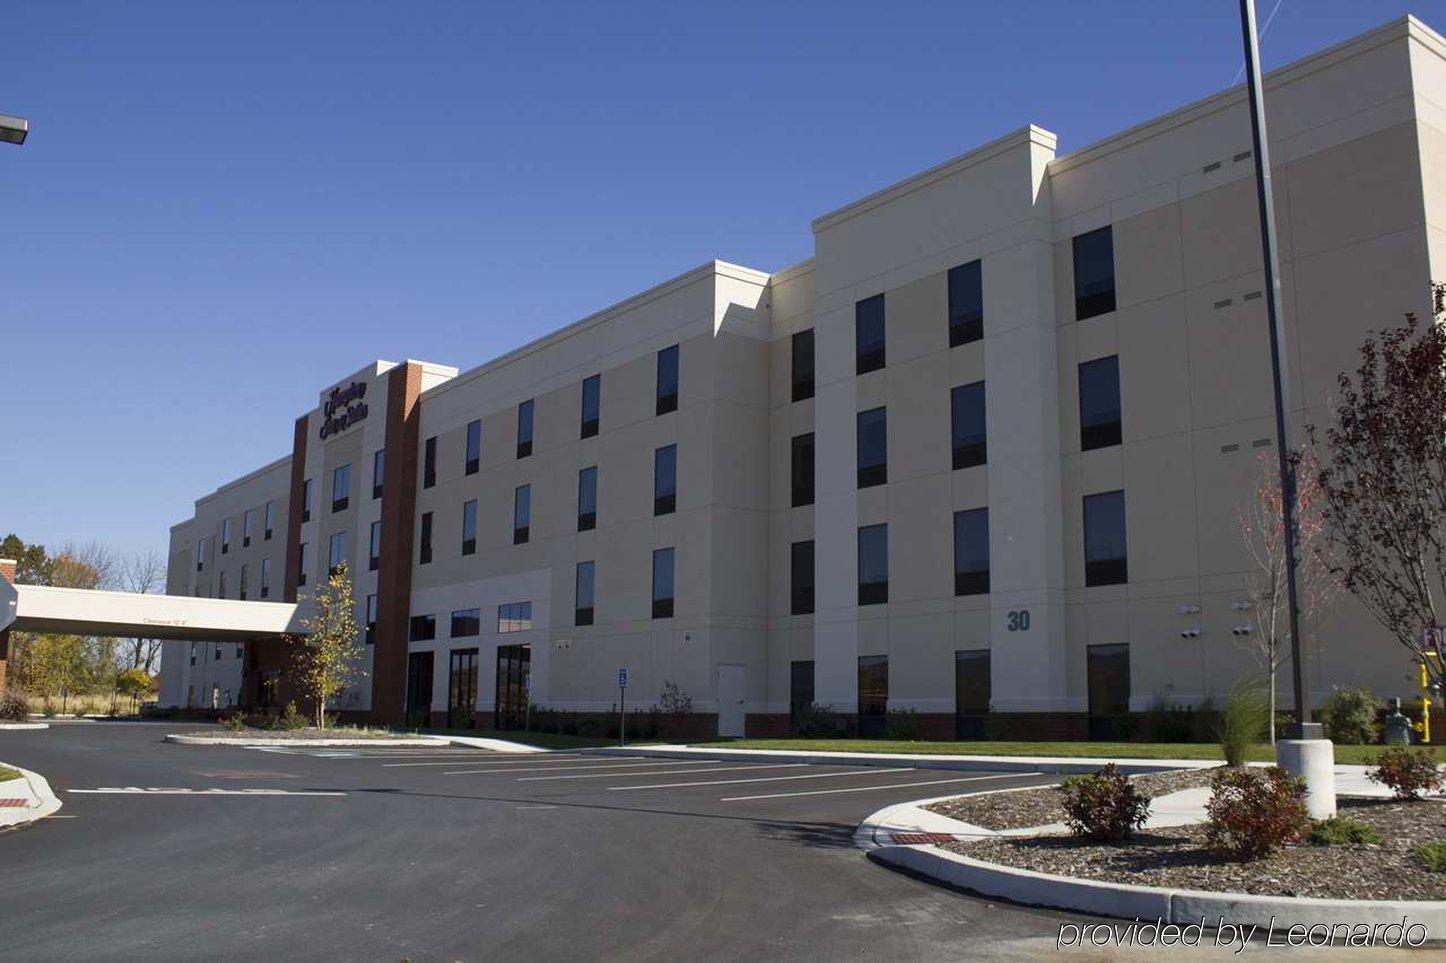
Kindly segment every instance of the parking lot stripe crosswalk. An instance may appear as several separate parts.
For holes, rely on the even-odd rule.
[[[1037,772],[1025,772],[1021,773],[1008,773],[937,780],[920,781],[885,785],[765,794],[722,798],[721,802],[731,802],[783,798],[787,797],[888,790],[922,786],[927,786],[1041,775]]]
[[[720,785],[791,780],[830,778],[883,774],[910,771],[910,768],[870,768],[857,771],[822,773],[767,777],[756,777],[732,780],[714,780],[634,786],[620,786],[608,787],[610,791],[621,791]]]

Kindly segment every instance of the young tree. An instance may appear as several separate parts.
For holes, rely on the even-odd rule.
[[[1354,379],[1343,372],[1339,378],[1339,396],[1326,432],[1318,476],[1334,558],[1332,568],[1343,584],[1418,662],[1436,645],[1434,637],[1446,614],[1446,413],[1446,331],[1442,327],[1446,287],[1435,285],[1432,292],[1434,320],[1423,324],[1415,314],[1407,314],[1405,323],[1366,338]],[[1427,672],[1440,683],[1441,665],[1426,658]]]
[[[1279,669],[1290,658],[1291,642],[1289,631],[1285,527],[1278,464],[1275,455],[1264,451],[1258,457],[1258,477],[1251,501],[1239,510],[1239,528],[1252,567],[1245,581],[1254,619],[1253,631],[1239,638],[1241,644],[1265,671],[1268,696],[1268,735],[1272,745],[1276,740],[1277,681]],[[1313,452],[1307,449],[1292,459],[1296,476],[1297,566],[1297,591],[1301,625],[1318,620],[1336,596],[1338,581],[1331,569],[1328,540],[1325,535],[1324,497],[1319,478],[1319,469]]]
[[[285,637],[292,664],[301,692],[313,700],[317,729],[324,729],[326,702],[340,693],[361,673],[359,662],[363,651],[355,617],[355,604],[347,565],[343,562],[332,571],[325,585],[319,586],[312,598],[313,610],[302,622],[306,634]]]
[[[121,670],[117,675],[116,686],[117,692],[122,696],[130,699],[132,711],[136,708],[138,701],[150,692],[152,684],[152,677],[140,667],[132,667]]]

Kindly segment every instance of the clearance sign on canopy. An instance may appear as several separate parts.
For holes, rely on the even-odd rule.
[[[369,409],[364,399],[368,385],[363,382],[353,382],[344,388],[339,386],[332,389],[323,404],[324,420],[320,430],[320,439],[325,439],[359,423],[367,417]]]

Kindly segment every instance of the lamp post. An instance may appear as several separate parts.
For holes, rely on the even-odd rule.
[[[0,114],[0,141],[20,145],[24,143],[28,133],[28,121],[22,118]]]
[[[1254,0],[1240,0],[1246,81],[1251,119],[1273,381],[1276,435],[1282,505],[1287,591],[1287,628],[1290,635],[1296,720],[1277,747],[1278,764],[1307,781],[1307,805],[1314,818],[1324,818],[1335,814],[1333,751],[1319,724],[1309,722],[1309,700],[1299,619],[1296,553],[1298,535],[1296,486],[1289,429],[1290,392],[1282,353],[1284,335],[1266,117],[1264,107]]]

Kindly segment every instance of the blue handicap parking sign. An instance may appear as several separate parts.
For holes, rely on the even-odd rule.
[[[618,674],[618,687],[622,689],[626,689],[628,682],[628,669],[624,667],[619,669]]]

